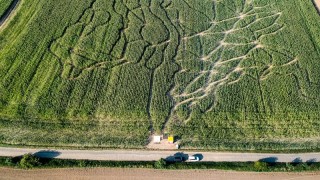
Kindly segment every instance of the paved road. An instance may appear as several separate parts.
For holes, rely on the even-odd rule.
[[[127,161],[151,161],[169,157],[177,152],[171,151],[158,151],[136,150],[103,150],[99,151],[91,150],[54,150],[32,149],[10,148],[0,147],[0,156],[19,156],[28,153],[36,153],[37,156],[41,157],[45,157],[65,159],[79,159],[102,160]],[[236,162],[257,161],[263,159],[269,162],[294,162],[292,161],[301,162],[299,161],[305,162],[307,161],[320,162],[320,153],[312,153],[290,154],[282,154],[260,153],[241,153],[199,152],[190,152],[185,151],[184,154],[189,155],[198,154],[203,157],[202,161],[214,161],[218,162],[224,161],[233,162],[238,161]]]

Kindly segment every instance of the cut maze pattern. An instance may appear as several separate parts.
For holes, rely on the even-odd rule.
[[[272,74],[274,69],[295,65],[299,59],[285,50],[276,50],[263,43],[262,39],[267,36],[276,34],[285,27],[278,22],[282,12],[270,11],[270,6],[255,6],[253,1],[246,1],[234,11],[232,17],[221,19],[219,17],[219,6],[223,6],[223,1],[215,1],[215,15],[211,20],[211,26],[205,30],[189,36],[185,36],[182,40],[186,47],[191,43],[199,42],[200,48],[197,52],[190,49],[186,49],[186,56],[190,56],[195,57],[190,61],[195,61],[200,67],[195,70],[191,68],[184,68],[180,71],[178,76],[187,76],[192,77],[188,82],[179,84],[170,92],[175,100],[174,110],[180,109],[189,111],[188,120],[192,111],[195,106],[200,106],[203,111],[211,111],[218,101],[218,91],[221,86],[234,84],[240,81],[246,75],[248,70],[252,70],[259,71],[259,77],[255,78],[261,81],[265,80]],[[254,54],[266,54],[269,58],[268,62],[261,63],[258,65],[255,61]],[[284,63],[275,65],[272,60],[277,57],[283,58]],[[178,60],[181,67],[188,67],[184,58]],[[206,41],[211,41],[211,46],[206,46]]]
[[[245,76],[251,76],[250,71],[256,71],[259,75],[253,78],[259,81],[264,81],[280,68],[297,65],[299,59],[285,50],[276,50],[262,40],[268,36],[277,34],[285,27],[278,22],[282,13],[272,9],[269,5],[259,5],[253,0],[240,0],[234,1],[233,7],[229,7],[230,1],[224,0],[215,0],[204,3],[211,7],[211,12],[203,12],[197,8],[192,6],[188,0],[179,0],[173,1],[165,0],[137,1],[115,0],[108,1],[100,0],[94,0],[75,23],[65,29],[62,36],[53,41],[49,50],[56,56],[63,68],[61,76],[70,80],[78,79],[86,72],[99,68],[109,69],[119,66],[140,63],[151,72],[150,89],[147,110],[150,117],[150,123],[164,124],[164,129],[168,121],[178,110],[188,111],[188,120],[195,107],[199,107],[205,112],[212,110],[219,100],[218,92],[221,87],[237,83]],[[153,117],[159,103],[155,100],[154,96],[166,96],[170,98],[173,104],[166,118]],[[169,89],[165,88],[159,93],[160,89],[154,81],[160,78],[173,78]],[[170,67],[179,65],[179,69],[167,74],[159,74],[159,68],[166,65]],[[254,57],[263,54],[268,59],[258,60]],[[281,64],[273,62],[277,57],[283,60]],[[188,14],[198,17],[198,19],[192,19]],[[201,28],[195,27],[197,23],[202,24]],[[196,20],[200,22],[192,22]]]
[[[63,69],[62,76],[68,79],[75,79],[81,76],[84,71],[89,71],[98,68],[105,68],[117,66],[127,62],[124,57],[123,50],[126,44],[124,43],[126,38],[124,34],[124,17],[117,13],[115,6],[115,1],[105,1],[95,0],[90,5],[83,13],[76,23],[66,28],[62,36],[53,42],[50,48],[51,52],[59,59]]]

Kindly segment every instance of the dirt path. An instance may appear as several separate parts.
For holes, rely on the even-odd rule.
[[[161,158],[166,158],[171,157],[178,151],[162,151],[140,150],[55,150],[37,149],[15,148],[10,148],[0,147],[0,156],[20,156],[27,153],[36,153],[37,156],[42,157],[54,158],[67,159],[79,159],[102,160],[125,161],[153,161],[158,160]],[[201,156],[202,161],[229,162],[238,162],[257,161],[263,159],[266,161],[271,162],[320,162],[320,153],[307,153],[291,154],[263,153],[240,153],[218,152],[202,152],[189,151],[183,152],[184,156],[198,154],[198,156]]]
[[[315,5],[316,5],[317,8],[319,13],[320,13],[320,0],[313,0]]]
[[[267,180],[271,179],[276,180],[282,180],[286,179],[295,180],[305,180],[320,179],[320,172],[296,173],[267,173],[245,172],[224,171],[208,170],[168,170],[136,169],[119,169],[105,168],[83,169],[53,169],[45,170],[47,169],[33,170],[22,170],[14,169],[0,168],[0,179],[4,179],[8,180],[13,179],[35,180],[52,179],[66,179],[70,180],[77,179],[96,179],[128,180],[126,179],[135,180],[159,180],[163,179],[184,180],[192,180],[196,179],[207,180],[245,180],[252,179]]]
[[[16,8],[20,1],[21,0],[14,0],[6,11],[3,16],[0,17],[0,27],[6,23],[6,22],[10,17],[10,16]]]

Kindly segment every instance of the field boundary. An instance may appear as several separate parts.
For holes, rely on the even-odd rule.
[[[21,0],[14,0],[5,12],[4,15],[3,14],[0,18],[0,28],[1,28],[6,25],[6,24],[10,19],[11,16],[14,12],[18,6]]]
[[[195,2],[185,0],[164,2],[150,1],[132,2],[95,0],[88,2],[75,3],[35,1],[10,0],[2,10],[1,43],[1,63],[0,106],[1,146],[41,148],[47,146],[56,148],[97,150],[110,149],[120,151],[136,149],[146,153],[149,135],[167,134],[174,136],[181,150],[190,151],[213,152],[219,151],[230,152],[320,152],[320,134],[318,90],[318,62],[320,44],[318,35],[319,17],[313,8],[320,7],[318,0],[306,3],[297,1],[285,7],[282,2],[272,4],[247,0],[237,3],[227,0]],[[154,146],[153,152],[159,152]]]
[[[89,160],[56,159],[52,158],[37,158],[38,164],[31,167],[22,167],[20,163],[23,156],[15,157],[0,157],[0,167],[8,168],[29,169],[41,169],[64,168],[128,168],[151,169],[174,170],[208,169],[221,170],[229,170],[247,172],[311,172],[311,171],[315,172],[320,170],[320,162],[308,162],[306,163],[302,162],[280,163],[266,162],[262,161],[250,162],[252,161],[244,162],[191,162],[173,163],[167,162],[162,159],[155,161],[111,161]]]
[[[61,146],[37,145],[15,144],[8,144],[0,143],[0,149],[3,148],[15,148],[36,149],[52,149],[73,150],[90,150],[94,151],[107,150],[114,150],[135,151],[158,151],[160,152],[165,151],[169,151],[174,152],[177,150],[167,149],[149,149],[145,147],[143,148],[136,147],[124,148],[110,147],[88,146]],[[216,152],[237,153],[288,153],[320,153],[320,148],[308,149],[290,149],[278,150],[280,149],[274,150],[242,150],[234,149],[236,150],[231,149],[227,150],[223,149],[214,149],[206,148],[208,149],[184,148],[183,147],[178,150],[183,151],[187,151],[208,152]]]
[[[312,2],[314,5],[319,15],[320,15],[320,0],[312,0]]]

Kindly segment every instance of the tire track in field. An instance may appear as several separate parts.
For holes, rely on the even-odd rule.
[[[159,48],[164,52],[167,47],[168,49],[168,42],[170,38],[167,38],[166,40],[157,44],[152,44],[152,42],[148,42],[149,46],[148,47],[155,49],[149,59],[148,58],[144,66],[151,71],[151,75],[149,89],[149,96],[147,104],[147,112],[149,117],[150,125],[150,130],[151,134],[149,135],[154,135],[156,129],[155,128],[156,121],[153,117],[152,113],[153,105],[154,94],[154,90],[156,86],[154,82],[156,75],[156,73],[159,68],[164,62],[164,59],[163,52],[160,57],[158,57],[157,58],[155,53],[158,47]],[[147,12],[162,23],[167,32],[169,32],[168,28],[165,26],[165,22],[155,13],[153,12],[151,7],[151,3],[143,10],[144,22],[147,22],[146,18],[147,14],[146,15]],[[156,62],[155,68],[151,65],[152,63],[148,65],[153,57],[156,61],[159,58],[160,58],[160,62]],[[145,25],[142,29],[142,31],[144,27],[145,28],[147,27]],[[143,37],[144,40],[143,34],[140,35]],[[151,139],[151,136],[148,138]]]
[[[153,119],[150,111],[153,105],[158,105],[151,102],[154,97],[150,97],[150,101],[148,102],[149,110],[149,114],[152,122],[155,124],[154,129],[159,130],[163,133],[165,132],[167,125],[173,114],[174,103],[174,99],[171,94],[172,89],[175,87],[174,76],[182,69],[176,62],[176,58],[178,54],[178,50],[181,44],[181,29],[179,29],[179,25],[174,23],[174,19],[171,19],[166,9],[171,5],[171,1],[169,4],[160,3],[158,5],[156,1],[151,1],[151,6],[148,7],[153,16],[160,20],[164,27],[168,33],[168,38],[162,42],[160,42],[150,47],[157,48],[164,46],[161,50],[162,54],[160,62],[158,63],[156,67],[150,68],[146,65],[146,68],[151,69],[154,77],[151,79],[152,84],[150,84],[151,92],[153,92],[154,85],[152,85],[154,82],[155,74],[159,68],[167,66],[174,67],[175,70],[161,75],[167,78],[172,80],[172,82],[168,84],[167,83],[165,89],[160,93],[166,93],[162,95],[166,98],[165,101],[172,104],[166,113],[165,117],[158,119]],[[154,6],[160,7],[156,10],[151,7],[156,7]],[[152,109],[158,109],[156,107]],[[153,96],[152,93],[149,94]],[[159,76],[159,74],[156,75]]]
[[[0,18],[0,29],[1,27],[1,26],[7,22],[10,18],[12,14],[17,7],[20,2],[20,0],[14,0],[5,12]]]

